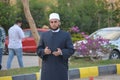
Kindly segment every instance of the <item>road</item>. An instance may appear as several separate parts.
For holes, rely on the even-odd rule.
[[[38,66],[38,56],[31,56],[23,55],[24,67]],[[103,76],[99,76],[94,78],[93,80],[120,80],[120,75],[107,75]],[[6,70],[6,65],[8,56],[7,55],[3,55],[3,59],[2,63],[3,67],[2,70]],[[15,56],[13,60],[11,68],[19,68],[18,62],[17,61],[17,57]],[[73,79],[76,80],[90,80],[90,78],[84,78],[82,79]],[[92,79],[91,78],[91,80],[92,80]]]

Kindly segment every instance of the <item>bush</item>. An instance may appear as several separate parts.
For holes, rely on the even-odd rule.
[[[104,39],[100,37],[99,37],[95,39],[90,38],[86,37],[86,40],[80,42],[76,42],[75,44],[75,48],[78,53],[83,55],[84,56],[88,56],[92,59],[90,60],[94,60],[93,57],[96,57],[97,59],[101,56],[102,56],[111,52],[113,48],[118,47],[114,45],[113,46],[110,42],[109,44],[109,40]]]
[[[83,40],[84,38],[82,34],[81,32],[80,34],[80,30],[78,26],[74,26],[70,28],[69,31],[72,37],[72,39],[73,43],[80,40]]]
[[[82,35],[79,33],[75,33],[77,34],[71,34],[73,43],[77,41],[82,40],[84,39]]]

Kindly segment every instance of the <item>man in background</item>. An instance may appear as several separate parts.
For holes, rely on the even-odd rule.
[[[2,60],[3,50],[5,46],[4,47],[5,38],[5,34],[6,36],[4,28],[3,27],[2,28],[0,24],[0,71],[2,67]]]
[[[22,23],[22,21],[21,20],[17,20],[15,23],[8,31],[9,42],[8,47],[9,54],[7,62],[7,69],[10,69],[11,68],[11,64],[15,53],[17,56],[18,62],[20,67],[23,67],[23,63],[22,56],[23,58],[22,49],[22,40],[25,36],[23,30],[21,29]]]

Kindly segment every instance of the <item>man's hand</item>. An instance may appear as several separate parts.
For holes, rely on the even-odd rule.
[[[51,54],[51,50],[47,47],[44,49],[44,53],[47,54]]]
[[[62,55],[62,52],[60,48],[57,48],[57,51],[54,51],[52,54],[56,56]]]

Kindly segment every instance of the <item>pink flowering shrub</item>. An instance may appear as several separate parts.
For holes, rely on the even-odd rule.
[[[72,39],[73,43],[77,41],[85,39],[84,38],[83,36],[80,32],[80,30],[78,26],[74,26],[70,28],[69,31],[72,37]]]
[[[83,56],[98,57],[102,55],[102,54],[106,54],[110,53],[112,49],[116,47],[116,46],[111,44],[109,41],[109,40],[104,39],[100,37],[96,38],[97,39],[90,38],[83,33],[82,33],[84,37],[86,40],[80,41],[81,42],[76,42],[74,46],[77,52],[81,55],[82,53]]]
[[[71,33],[79,33],[80,31],[80,30],[78,26],[74,26],[70,28],[69,31]]]

